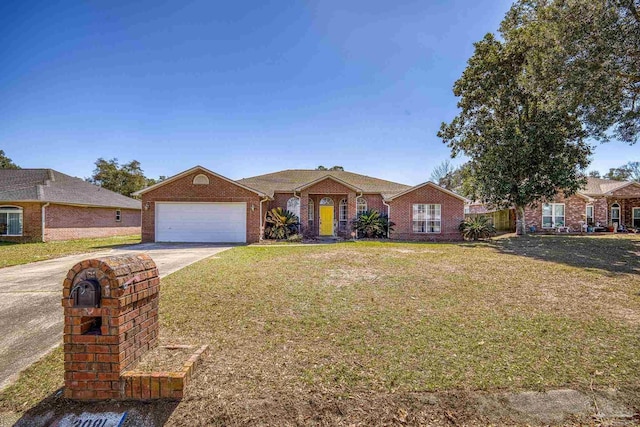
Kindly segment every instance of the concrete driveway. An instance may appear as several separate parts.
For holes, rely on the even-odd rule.
[[[0,269],[0,390],[16,378],[19,372],[40,358],[62,341],[63,323],[63,311],[61,305],[62,283],[69,269],[79,261],[89,258],[139,252],[149,254],[156,263],[161,277],[168,275],[195,262],[214,255],[231,247],[205,244],[170,244],[151,243],[129,246],[111,250],[70,256],[39,262]]]

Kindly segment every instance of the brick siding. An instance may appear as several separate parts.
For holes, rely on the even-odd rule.
[[[140,210],[132,209],[121,209],[121,220],[116,222],[116,208],[83,207],[52,204],[45,208],[45,240],[50,241],[105,237],[140,234],[141,230],[141,215]]]
[[[199,170],[158,187],[142,195],[142,242],[155,242],[155,202],[245,202],[247,206],[246,242],[250,243],[257,242],[260,237],[260,196],[254,192],[250,191],[204,171]],[[205,174],[209,179],[209,185],[193,185],[193,178],[200,174]],[[250,209],[253,204],[254,210]],[[148,209],[144,208],[148,205]]]
[[[93,238],[140,234],[141,230],[140,226],[141,220],[140,211],[133,209],[121,209],[121,221],[117,222],[115,218],[116,208],[83,207],[55,204],[51,204],[45,208],[45,241],[71,240],[85,238]],[[42,209],[43,203],[33,202],[0,202],[0,206],[17,206],[23,208],[23,236],[0,236],[0,240],[20,242],[42,242]]]
[[[583,197],[575,195],[566,198],[561,193],[548,203],[564,203],[565,207],[565,216],[564,225],[569,227],[575,231],[580,231],[581,227],[581,221],[585,222],[587,200]],[[537,230],[543,230],[542,225],[542,207],[543,203],[539,203],[538,205],[532,208],[530,207],[525,208],[525,223],[528,228],[534,224]],[[595,217],[593,221],[598,221]]]
[[[632,222],[632,207],[640,207],[640,188],[636,186],[630,185],[613,193],[611,196],[594,197],[592,202],[580,196],[576,195],[565,198],[562,194],[558,194],[551,203],[565,203],[565,224],[575,231],[580,231],[581,226],[580,222],[585,220],[586,210],[586,205],[592,205],[594,208],[594,224],[599,223],[604,226],[611,225],[611,217],[610,219],[611,206],[615,203],[619,203],[621,210],[621,223],[625,225],[630,226]],[[542,230],[542,202],[533,208],[525,208],[525,215],[527,226],[535,225],[538,230]]]
[[[23,232],[22,236],[0,236],[0,241],[23,242],[37,242],[42,241],[42,219],[41,208],[42,204],[37,202],[0,202],[0,206],[15,206],[23,208]]]
[[[464,201],[429,185],[425,185],[393,200],[389,204],[391,207],[391,213],[390,217],[391,221],[395,223],[394,230],[391,234],[391,239],[402,240],[422,241],[453,240],[460,240],[461,236],[458,230],[459,225],[464,217]],[[413,204],[441,204],[441,233],[413,233]]]

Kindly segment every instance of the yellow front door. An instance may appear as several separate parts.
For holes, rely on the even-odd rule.
[[[320,235],[328,236],[333,235],[333,231],[334,213],[333,206],[320,206],[319,210],[320,218]]]

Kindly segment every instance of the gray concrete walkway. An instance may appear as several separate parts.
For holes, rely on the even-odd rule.
[[[61,297],[62,283],[69,269],[79,261],[89,258],[139,252],[148,254],[157,263],[161,278],[195,262],[230,248],[230,246],[221,246],[202,244],[158,244],[154,243],[129,246],[111,250],[70,256],[0,269],[0,390],[16,378],[19,372],[40,358],[53,348],[61,343],[63,328],[63,312],[60,301]]]

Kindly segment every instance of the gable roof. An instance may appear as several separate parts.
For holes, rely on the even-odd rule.
[[[585,195],[592,196],[600,196],[608,194],[620,189],[626,187],[630,185],[640,185],[639,183],[632,181],[622,181],[588,177],[587,180],[587,184],[578,192]]]
[[[241,179],[236,182],[258,189],[272,196],[275,193],[285,193],[294,192],[327,178],[331,178],[348,186],[364,193],[380,193],[384,198],[411,188],[410,186],[394,182],[345,171],[310,170],[302,169],[292,169]]]
[[[81,179],[67,175],[51,169],[0,169],[0,201],[9,202],[30,201],[89,206],[135,209],[141,209],[141,202],[136,200],[89,183]]]
[[[389,201],[409,193],[413,191],[426,186],[430,186],[436,189],[459,199],[464,202],[468,202],[468,199],[456,193],[446,189],[430,181],[428,181],[423,183],[407,189],[406,190],[391,196],[385,199]]]
[[[245,185],[239,182],[230,179],[201,166],[197,165],[187,170],[166,179],[158,183],[140,190],[133,193],[135,195],[141,195],[147,192],[167,184],[190,174],[197,171],[202,171],[212,175],[218,178],[236,185],[247,190],[255,193],[263,197],[266,197],[266,194],[260,191]]]

